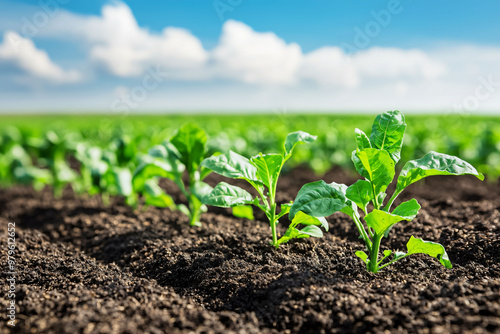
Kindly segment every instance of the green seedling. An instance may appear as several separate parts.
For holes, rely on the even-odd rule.
[[[132,174],[129,168],[125,165],[119,165],[117,158],[119,151],[110,149],[105,150],[94,146],[89,146],[83,143],[77,145],[75,157],[80,163],[80,172],[81,176],[78,188],[80,192],[85,192],[91,195],[101,194],[102,198],[104,204],[109,204],[109,195],[120,195],[126,198],[128,204],[133,204],[135,199],[132,184]]]
[[[212,191],[212,187],[202,180],[212,172],[208,169],[199,165],[207,154],[206,146],[207,136],[205,132],[197,126],[192,124],[187,124],[178,130],[170,140],[160,145],[157,145],[150,149],[147,156],[143,157],[143,161],[135,171],[133,178],[133,186],[136,191],[143,194],[146,205],[151,205],[159,207],[168,207],[172,209],[178,209],[189,217],[191,226],[201,226],[200,219],[201,213],[207,210],[206,206],[202,204],[201,200],[204,196]],[[160,178],[167,178],[173,180],[188,201],[188,206],[181,204],[175,204],[173,199],[158,184]],[[186,172],[187,182],[182,178]]]
[[[328,225],[325,219],[321,217],[313,217],[302,212],[295,216],[285,234],[278,240],[277,227],[279,219],[288,213],[291,207],[291,203],[282,204],[278,214],[277,209],[278,205],[275,199],[278,180],[283,166],[290,157],[296,144],[313,142],[317,137],[301,131],[288,134],[284,144],[284,152],[279,154],[260,154],[248,159],[232,151],[225,154],[208,158],[203,161],[201,165],[219,174],[229,178],[245,180],[256,190],[259,196],[255,198],[247,191],[239,187],[221,181],[203,200],[204,204],[222,207],[233,207],[233,215],[235,210],[252,214],[251,204],[257,207],[265,213],[269,221],[272,233],[272,245],[278,248],[280,244],[285,243],[294,238],[323,237],[323,233],[318,226],[322,226],[328,231]],[[297,229],[298,225],[306,225],[302,230]]]
[[[71,135],[58,134],[53,131],[49,131],[41,137],[31,137],[27,139],[27,145],[37,158],[37,162],[38,166],[43,167],[44,172],[50,172],[51,176],[47,183],[52,186],[55,197],[61,197],[65,186],[69,184],[75,184],[77,178],[77,174],[68,164],[69,147],[73,142]],[[32,168],[27,171],[26,175],[31,175],[39,179],[40,171]]]
[[[352,218],[366,247],[368,254],[364,251],[357,251],[356,255],[364,261],[368,271],[375,273],[391,264],[412,254],[421,253],[437,258],[443,266],[451,269],[452,265],[443,246],[437,243],[413,237],[407,242],[407,252],[384,250],[382,258],[379,254],[382,239],[387,236],[394,225],[401,221],[410,221],[416,217],[421,205],[414,199],[401,203],[394,210],[390,210],[397,196],[408,186],[426,177],[434,175],[473,175],[483,181],[484,176],[468,163],[456,157],[434,152],[427,153],[423,158],[406,162],[398,177],[395,192],[384,204],[387,188],[395,176],[395,164],[399,162],[406,125],[403,114],[398,111],[389,111],[377,116],[373,125],[370,138],[360,129],[355,130],[357,148],[352,154],[352,160],[357,171],[364,178],[349,186],[321,181],[306,184],[299,192],[289,214],[292,220],[301,211],[312,216],[323,217],[341,211]],[[360,211],[363,215],[366,226],[361,222]]]

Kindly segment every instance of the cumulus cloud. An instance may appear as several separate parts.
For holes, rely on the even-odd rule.
[[[102,65],[111,73],[120,77],[132,77],[142,75],[148,66],[160,66],[164,69],[173,71],[172,75],[181,79],[186,77],[194,78],[198,69],[206,63],[208,56],[200,41],[188,31],[184,29],[169,27],[165,28],[160,34],[153,33],[139,26],[130,8],[124,4],[120,3],[116,5],[108,5],[103,7],[101,16],[85,16],[64,12],[54,18],[49,27],[44,30],[43,34],[53,36],[84,39],[89,45],[89,54],[91,59]]]
[[[103,69],[117,78],[108,78],[116,89],[112,94],[110,87],[105,94],[104,83],[95,82],[95,95],[104,94],[99,101],[105,101],[104,108],[109,104],[110,95],[120,96],[130,91],[125,79],[142,80],[151,68],[168,75],[166,82],[148,96],[148,103],[140,106],[154,109],[154,102],[161,109],[229,109],[272,109],[285,107],[289,109],[346,110],[423,109],[430,110],[452,108],[475,98],[478,85],[482,85],[479,90],[490,93],[487,99],[478,99],[478,106],[471,110],[491,110],[500,108],[500,48],[469,45],[443,45],[425,50],[375,46],[347,55],[339,46],[324,46],[305,53],[297,43],[285,40],[272,32],[257,31],[244,23],[231,20],[225,22],[218,42],[210,49],[204,47],[199,39],[186,29],[167,27],[161,31],[152,31],[140,26],[129,7],[122,3],[104,6],[100,15],[79,15],[61,10],[36,37],[64,39],[77,44],[85,53],[87,58],[81,61],[96,71],[96,78]],[[0,45],[0,62],[11,64],[31,75],[55,82],[74,82],[82,78],[78,72],[65,70],[52,62],[45,51],[37,49],[32,41],[11,32]],[[188,81],[196,84],[179,85],[178,81]],[[14,52],[22,47],[24,52]],[[15,44],[10,40],[23,41]]]
[[[321,85],[347,87],[356,87],[360,82],[360,77],[355,65],[345,54],[341,48],[337,47],[324,47],[306,54],[298,74],[303,79],[311,81]]]
[[[56,83],[70,83],[80,81],[81,77],[80,73],[74,70],[65,70],[53,63],[48,55],[45,51],[36,48],[35,44],[29,39],[23,37],[12,31],[7,31],[4,35],[3,41],[0,45],[0,63],[5,63],[18,69],[31,76],[39,78]]]
[[[216,69],[215,76],[232,79],[254,84],[292,84],[296,82],[296,74],[301,64],[303,56],[300,46],[295,43],[288,44],[274,33],[268,32],[262,33],[256,32],[251,28],[243,23],[230,20],[224,24],[221,38],[218,45],[211,53],[211,58]]]
[[[444,74],[446,70],[445,66],[420,50],[403,50],[395,48],[380,48],[376,47],[347,56],[341,48],[333,46],[323,47],[305,54],[297,43],[289,43],[272,32],[257,32],[244,23],[231,20],[224,23],[218,44],[211,50],[206,50],[198,38],[185,29],[167,27],[160,33],[155,33],[139,26],[130,8],[122,2],[114,5],[107,5],[103,7],[101,16],[86,16],[63,12],[52,20],[54,21],[41,33],[51,36],[77,38],[85,40],[88,45],[90,59],[104,66],[111,74],[121,77],[136,77],[144,74],[148,66],[159,66],[170,74],[171,79],[194,81],[216,79],[222,79],[258,85],[267,84],[288,86],[308,82],[330,87],[353,88],[363,84],[366,80],[379,79],[390,79],[399,80],[409,78],[434,79]]]
[[[405,50],[394,48],[388,48],[374,47],[367,50],[361,51],[353,56],[353,61],[361,76],[369,78],[412,78],[435,79],[443,75],[446,71],[446,66],[439,61],[434,59],[422,51],[417,49]]]

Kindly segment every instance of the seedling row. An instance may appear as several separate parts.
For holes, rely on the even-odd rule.
[[[473,175],[482,181],[485,177],[470,164],[458,157],[433,151],[427,152],[420,158],[407,161],[396,178],[396,166],[401,159],[422,149],[418,148],[411,154],[404,154],[403,143],[407,126],[404,115],[397,110],[380,114],[375,118],[369,135],[357,128],[352,130],[351,151],[342,158],[343,148],[331,153],[340,161],[349,160],[362,179],[350,185],[330,183],[321,180],[306,184],[298,192],[294,201],[287,203],[276,203],[277,186],[280,175],[289,163],[296,164],[308,159],[313,163],[318,160],[316,143],[326,141],[321,135],[298,130],[287,134],[274,154],[265,149],[249,156],[249,145],[236,137],[221,144],[221,135],[210,142],[207,134],[199,125],[187,124],[179,128],[165,141],[166,133],[138,134],[134,137],[118,133],[107,147],[103,147],[90,140],[81,132],[66,132],[48,131],[40,135],[27,135],[15,127],[5,128],[0,145],[2,185],[27,184],[39,190],[50,185],[57,197],[69,184],[76,193],[94,195],[100,194],[104,203],[109,203],[109,196],[123,196],[130,207],[156,206],[180,211],[188,217],[190,226],[203,226],[202,214],[211,206],[230,208],[235,216],[254,219],[253,210],[261,210],[267,218],[270,226],[269,244],[275,248],[294,239],[321,238],[328,229],[327,217],[339,211],[351,218],[366,248],[357,251],[356,255],[365,263],[367,270],[375,273],[397,261],[412,254],[421,253],[434,257],[446,268],[452,267],[444,246],[422,236],[412,236],[406,246],[406,252],[386,250],[380,255],[381,245],[394,225],[402,221],[410,221],[417,216],[420,206],[414,198],[393,207],[395,200],[406,187],[429,176],[440,175]],[[187,201],[179,204],[160,184],[162,179],[171,179]],[[229,183],[230,178],[244,180],[259,195],[253,196],[244,189]],[[228,179],[212,187],[204,180],[213,172]],[[277,226],[284,216],[288,216],[290,223],[285,233],[279,236]],[[387,195],[387,188],[396,179],[396,191]],[[319,171],[332,162],[320,162]],[[297,150],[299,144],[308,145],[308,149]],[[149,146],[146,152],[141,151],[143,146]],[[329,153],[322,147],[323,156]],[[331,134],[337,131],[333,126]]]

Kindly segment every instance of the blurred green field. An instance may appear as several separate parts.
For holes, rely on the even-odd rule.
[[[139,152],[145,152],[152,146],[170,137],[178,127],[186,123],[196,123],[209,134],[209,149],[214,152],[232,150],[248,156],[277,150],[288,132],[302,130],[318,136],[318,140],[313,144],[297,150],[291,165],[306,163],[319,174],[336,165],[351,169],[350,154],[355,147],[354,129],[359,128],[369,134],[374,115],[301,115],[272,113],[274,114],[240,115],[236,116],[227,114],[213,115],[131,115],[127,116],[93,115],[42,115],[0,116],[0,132],[5,133],[16,127],[20,132],[24,146],[28,145],[29,138],[42,137],[50,130],[63,137],[69,134],[76,141],[83,140],[97,146],[104,148],[118,138],[125,136],[135,142]],[[472,163],[480,171],[492,178],[500,176],[500,117],[468,116],[451,114],[438,116],[426,115],[407,115],[406,119],[407,127],[401,163],[413,158],[417,158],[431,150],[458,156]]]

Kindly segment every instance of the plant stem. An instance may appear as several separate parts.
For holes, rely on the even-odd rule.
[[[375,237],[373,242],[373,246],[371,247],[370,254],[370,258],[369,271],[374,272],[372,273],[377,273],[380,268],[378,266],[378,256],[380,245],[381,240],[384,234],[380,235],[375,234]]]
[[[372,243],[362,223],[359,219],[355,213],[353,216],[353,217],[355,224],[358,229],[359,232],[366,244],[369,251],[371,252],[372,244]]]
[[[396,192],[396,190],[388,202],[385,208],[383,209],[387,212],[389,212],[394,201],[401,192]]]
[[[272,241],[273,246],[278,247],[278,241],[276,227],[277,223],[276,225],[277,218],[276,220],[276,204],[272,204],[271,208],[270,217],[270,221],[272,233],[272,235],[273,243]]]
[[[201,213],[200,210],[196,210],[191,208],[191,204],[190,206],[191,215],[190,220],[190,226],[200,226],[199,220],[200,218]]]
[[[393,263],[406,257],[410,255],[408,254],[405,255],[398,258],[394,259],[387,263],[382,266],[378,267],[378,270],[380,270],[392,264]]]

